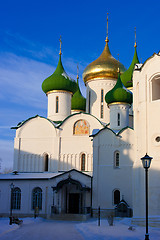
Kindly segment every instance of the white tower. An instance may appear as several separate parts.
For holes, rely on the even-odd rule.
[[[61,38],[60,41],[60,46],[59,61],[56,69],[54,73],[42,82],[42,89],[46,94],[48,97],[48,118],[54,121],[61,121],[65,118],[71,114],[71,99],[72,95],[77,89],[77,83],[67,75],[63,67],[61,60]]]
[[[88,65],[85,69],[83,75],[83,79],[87,88],[87,92],[86,111],[87,112],[95,116],[103,122],[108,123],[109,121],[109,109],[105,103],[104,98],[107,92],[111,90],[114,86],[116,83],[118,76],[117,70],[119,66],[119,68],[122,73],[126,70],[124,66],[111,55],[108,44],[109,41],[108,36],[108,15],[107,18],[107,36],[105,42],[106,42],[105,47],[100,57]]]
[[[124,86],[121,81],[120,75],[119,73],[117,82],[113,89],[106,94],[105,99],[110,109],[110,128],[118,131],[125,127],[129,126],[129,109],[132,103],[132,93],[124,87]]]

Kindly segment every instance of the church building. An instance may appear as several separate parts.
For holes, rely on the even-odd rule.
[[[77,73],[77,81],[73,80],[65,71],[62,63],[61,40],[60,44],[59,61],[54,73],[43,81],[42,89],[48,99],[48,112],[47,117],[35,115],[21,122],[16,126],[11,128],[16,130],[16,135],[14,141],[14,164],[12,173],[0,175],[0,216],[9,216],[11,209],[13,215],[20,217],[33,216],[38,207],[39,216],[56,219],[86,219],[90,216],[97,216],[99,206],[103,217],[111,215],[122,217],[132,217],[133,223],[143,224],[145,219],[145,174],[141,159],[147,152],[153,158],[149,172],[149,216],[150,224],[156,226],[160,225],[160,173],[160,132],[159,125],[160,89],[160,53],[153,55],[143,63],[139,63],[137,52],[137,46],[135,41],[133,60],[128,70],[110,54],[108,32],[104,49],[101,55],[84,69],[83,78],[86,88],[86,99],[82,96],[79,83],[79,77]]]

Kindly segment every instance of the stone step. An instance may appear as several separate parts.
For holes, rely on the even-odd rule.
[[[85,221],[89,219],[90,218],[90,214],[52,214],[50,217],[50,219],[57,220],[72,221]]]

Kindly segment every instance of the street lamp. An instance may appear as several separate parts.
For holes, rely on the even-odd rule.
[[[145,156],[141,158],[143,166],[145,170],[145,180],[146,178],[145,182],[146,196],[146,229],[145,240],[149,240],[148,227],[148,170],[150,166],[152,158],[153,157],[148,156],[146,152],[146,155]]]
[[[10,220],[9,224],[12,225],[12,215],[13,201],[13,196],[14,184],[12,183],[10,184],[11,194],[10,207],[10,218],[9,216]]]

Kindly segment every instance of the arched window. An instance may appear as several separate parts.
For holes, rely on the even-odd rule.
[[[48,155],[49,154],[44,154],[44,171],[48,171],[49,160]]]
[[[60,97],[56,96],[56,113],[60,112],[59,111],[59,98]]]
[[[101,89],[101,103],[100,114],[100,118],[103,118],[103,109],[104,95],[104,91],[105,90]]]
[[[160,75],[156,76],[154,76],[154,78],[152,80],[152,101],[159,100],[160,98]]]
[[[120,155],[118,151],[115,151],[114,156],[114,167],[119,167],[120,165]]]
[[[32,194],[32,209],[35,209],[35,207],[38,207],[41,211],[42,207],[42,189],[38,187],[37,187],[33,189]]]
[[[89,125],[87,121],[85,120],[79,120],[74,124],[73,133],[75,135],[89,135]]]
[[[85,171],[85,155],[84,152],[81,156],[81,171]]]
[[[118,113],[117,116],[117,126],[120,126],[120,113]]]
[[[114,198],[114,202],[113,200],[114,204],[118,204],[120,201],[120,191],[119,190],[115,190],[113,194],[114,196],[113,195]]]
[[[16,187],[14,189],[13,187],[12,194],[12,209],[20,209],[21,207],[21,192],[20,188]]]

